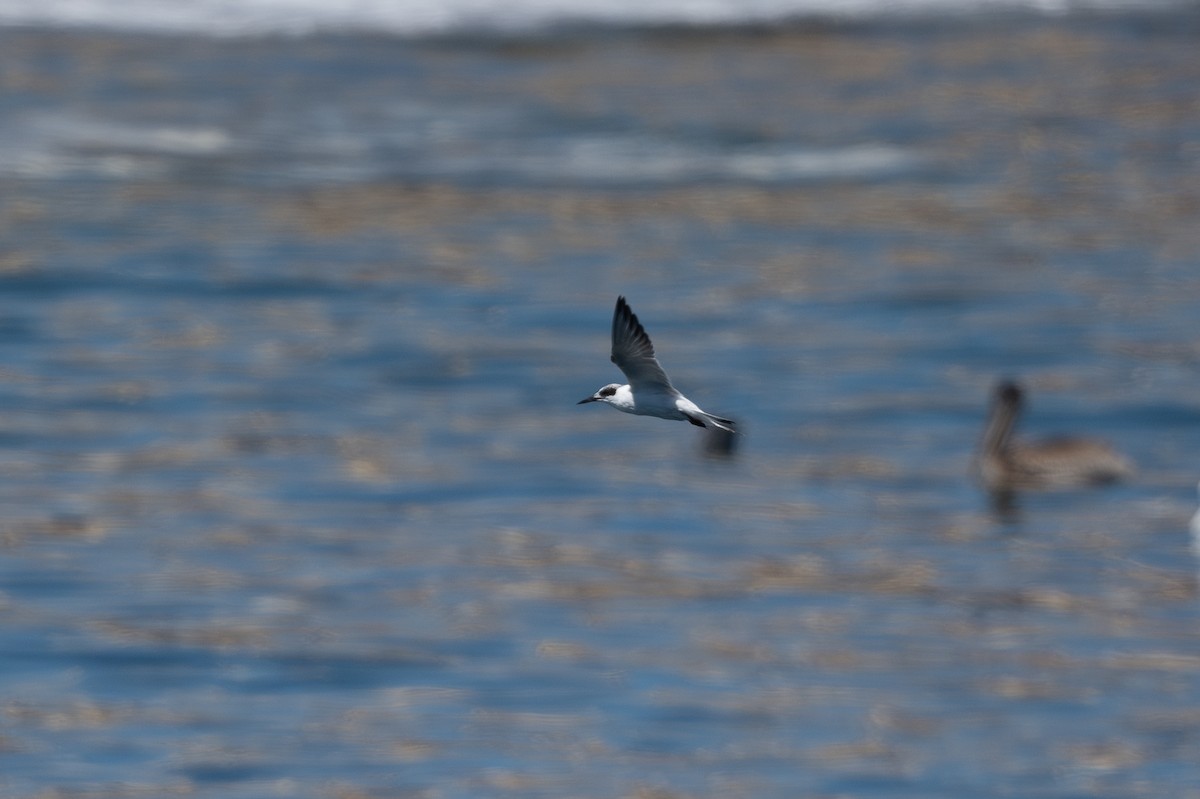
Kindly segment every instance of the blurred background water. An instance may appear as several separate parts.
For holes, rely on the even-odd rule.
[[[0,795],[7,797],[923,797],[1200,797],[1200,600],[1187,528],[1199,475],[1200,13],[1192,3],[855,2],[442,4],[437,11],[388,3],[9,2],[0,11]],[[1105,437],[1138,463],[1138,477],[1113,489],[1021,495],[1013,512],[998,515],[967,472],[992,385],[1002,375],[1023,378],[1032,397],[1025,432],[1083,432]],[[747,432],[733,459],[706,458],[701,430],[574,403],[620,375],[608,361],[610,316],[617,294],[629,297],[677,385],[705,409],[739,419]]]

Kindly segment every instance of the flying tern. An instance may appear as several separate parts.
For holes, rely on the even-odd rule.
[[[604,386],[591,396],[581,400],[578,404],[601,402],[627,413],[689,422],[700,427],[715,427],[730,433],[735,432],[735,422],[705,412],[675,389],[657,359],[650,338],[622,295],[616,301],[612,326],[612,362],[617,365],[629,381],[626,385],[612,383]]]

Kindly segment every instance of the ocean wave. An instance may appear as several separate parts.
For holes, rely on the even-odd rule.
[[[233,35],[302,34],[322,31],[375,32],[418,36],[435,34],[528,32],[569,25],[596,26],[708,26],[769,24],[794,19],[868,19],[892,16],[957,14],[969,16],[1010,10],[1062,15],[1077,10],[1100,11],[1184,8],[1188,0],[660,0],[651,4],[640,0],[443,0],[437,3],[405,0],[196,0],[183,3],[172,0],[8,0],[0,5],[0,26],[39,26],[188,34]]]
[[[765,184],[795,181],[886,178],[928,165],[926,155],[881,143],[866,142],[838,147],[806,147],[793,144],[722,146],[712,143],[687,143],[632,134],[602,136],[565,132],[528,141],[521,134],[486,125],[470,132],[472,154],[465,154],[452,142],[395,139],[388,130],[365,129],[353,136],[326,136],[310,130],[302,139],[263,138],[261,132],[245,131],[239,133],[212,125],[141,124],[72,113],[45,112],[11,120],[0,126],[5,146],[0,149],[0,175],[39,179],[88,178],[127,179],[161,179],[204,164],[211,176],[226,169],[276,181],[355,181],[385,178],[464,181],[497,180],[550,185],[672,185],[699,180],[736,181]]]

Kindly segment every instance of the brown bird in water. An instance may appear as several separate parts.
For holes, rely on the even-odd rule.
[[[1033,442],[1013,441],[1013,431],[1022,406],[1023,391],[1015,382],[1005,381],[996,387],[975,465],[977,473],[985,486],[993,492],[1010,492],[1017,489],[1059,488],[1110,483],[1130,476],[1133,471],[1131,462],[1103,442],[1094,439],[1059,437]]]

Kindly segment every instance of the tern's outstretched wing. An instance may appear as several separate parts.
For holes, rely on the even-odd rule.
[[[623,296],[619,296],[615,307],[612,330],[612,350],[611,359],[626,376],[635,395],[640,391],[677,393],[655,356],[653,345],[637,317],[631,310]]]

